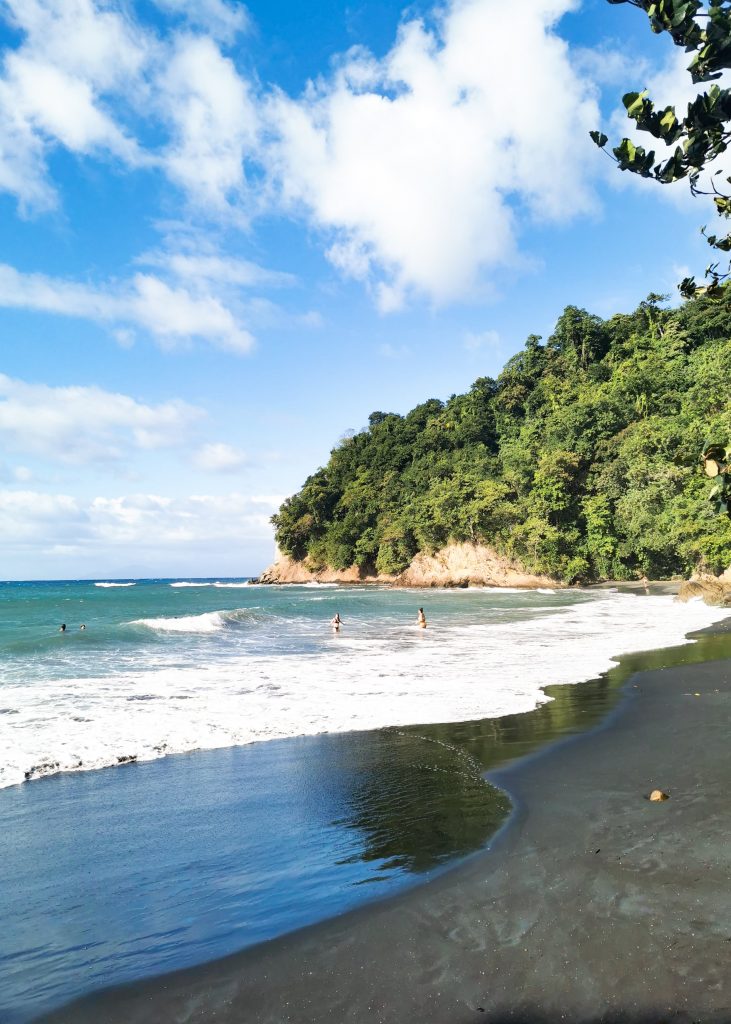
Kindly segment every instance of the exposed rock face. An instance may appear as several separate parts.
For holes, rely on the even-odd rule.
[[[681,584],[677,597],[679,601],[686,602],[695,598],[700,598],[707,604],[719,607],[731,607],[731,573],[727,571],[719,577],[701,574]]]
[[[558,587],[564,585],[548,577],[532,575],[524,570],[519,564],[499,555],[488,546],[466,543],[449,545],[432,555],[421,553],[416,555],[409,567],[398,575],[365,575],[355,566],[345,570],[311,570],[305,562],[296,562],[284,554],[260,576],[259,582],[273,584],[282,583],[333,582],[346,584],[361,583],[386,583],[410,587],[446,587],[491,586],[535,588],[540,587]]]
[[[345,570],[320,569],[316,570],[311,569],[305,561],[297,561],[283,554],[258,577],[258,582],[267,584],[304,583],[312,582],[329,583],[335,582],[347,584],[369,582],[381,582],[390,581],[391,577],[368,576],[361,574],[360,570],[355,566]]]

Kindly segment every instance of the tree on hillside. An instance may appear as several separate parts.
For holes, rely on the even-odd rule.
[[[611,151],[619,168],[665,184],[687,178],[693,195],[711,195],[718,215],[726,219],[731,217],[731,179],[713,164],[727,149],[731,140],[731,90],[713,84],[688,104],[686,113],[679,116],[673,105],[658,110],[646,90],[626,93],[622,98],[628,117],[634,121],[638,129],[673,151],[658,158],[654,148],[647,149],[625,138]],[[629,3],[647,13],[653,33],[667,32],[676,45],[693,54],[687,69],[694,84],[716,81],[731,64],[731,0],[710,0],[705,4],[698,0],[607,0],[611,4]],[[701,290],[711,295],[719,294],[723,282],[731,276],[731,263],[723,269],[717,260],[706,269],[707,285]],[[731,253],[731,232],[706,234],[709,244],[718,251]],[[699,290],[693,277],[688,277],[680,285],[681,294],[689,298]],[[604,150],[609,140],[605,134],[593,130],[590,137]],[[709,177],[702,181],[701,173],[709,170]]]
[[[365,429],[335,445],[326,466],[312,474],[274,517],[280,549],[314,568],[356,566],[362,573],[399,573],[418,552],[435,552],[450,542],[482,542],[520,561],[527,569],[566,580],[658,578],[702,568],[717,572],[731,563],[731,517],[716,518],[707,499],[708,486],[696,457],[709,437],[731,437],[731,407],[728,402],[728,369],[731,364],[731,286],[716,301],[702,295],[675,309],[664,307],[661,296],[651,294],[633,311],[603,320],[575,306],[566,307],[544,345],[532,334],[496,380],[481,376],[466,393],[425,401],[404,415],[376,411]],[[725,501],[729,452],[719,446],[705,453],[717,499]]]
[[[687,178],[693,195],[712,195],[717,214],[724,219],[731,217],[731,179],[722,169],[714,169],[715,161],[725,153],[731,141],[731,91],[714,84],[688,104],[685,116],[679,118],[673,105],[658,110],[646,90],[626,93],[622,98],[628,117],[635,121],[638,129],[675,150],[657,162],[654,149],[648,150],[625,137],[611,152],[619,168],[665,184]],[[610,4],[629,3],[647,12],[652,31],[658,34],[668,31],[674,43],[693,55],[687,67],[694,84],[720,79],[724,70],[731,68],[731,2],[727,0],[709,0],[706,6],[699,0],[608,0]],[[726,512],[731,518],[731,469],[728,464],[729,450],[717,444],[705,447],[702,457],[707,474],[719,477],[709,496],[719,513]],[[693,276],[685,278],[678,287],[686,299],[705,292],[711,298],[720,298],[731,275],[731,261],[723,269],[718,259],[706,268],[707,285],[699,289]],[[709,245],[719,252],[731,253],[731,232],[708,233],[702,228]],[[593,130],[590,137],[604,150],[609,138],[604,134]],[[704,171],[709,172],[702,186],[700,177]]]

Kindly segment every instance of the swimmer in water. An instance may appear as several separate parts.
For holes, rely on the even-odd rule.
[[[342,621],[338,613],[337,612],[331,621],[332,628],[335,632],[339,632]]]
[[[417,618],[417,625],[424,630],[427,626],[427,624],[423,608],[419,608]]]
[[[80,628],[81,631],[86,630],[86,626],[85,624],[81,624],[79,628]]]
[[[65,623],[64,623],[60,625],[59,632],[65,632],[67,627]]]

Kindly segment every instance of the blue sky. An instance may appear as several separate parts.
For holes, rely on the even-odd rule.
[[[372,409],[405,412],[417,402],[465,390],[478,375],[495,375],[531,332],[547,335],[562,307],[571,302],[604,316],[631,308],[650,291],[670,292],[687,270],[702,271],[708,256],[697,229],[711,213],[685,193],[625,179],[588,140],[588,129],[603,126],[614,137],[626,130],[618,100],[625,89],[647,87],[668,102],[689,96],[682,54],[647,30],[645,15],[628,5],[566,0],[454,0],[441,4],[320,0],[317,5],[203,0],[0,0],[0,354],[0,579],[247,575],[259,572],[272,557],[271,512],[314,470],[345,431],[362,427]]]

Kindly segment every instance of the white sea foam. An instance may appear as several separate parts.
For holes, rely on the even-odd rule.
[[[221,612],[215,611],[191,616],[144,618],[132,621],[129,625],[141,625],[153,630],[164,632],[187,633],[212,633],[221,630],[225,624],[225,620]]]
[[[475,593],[487,593],[499,596],[511,594],[527,594],[540,592],[536,588],[518,587],[505,587],[486,585],[482,586],[456,587],[447,589],[443,592],[452,595],[461,595],[474,596]],[[418,593],[422,588],[405,587],[400,589],[416,592]]]
[[[217,588],[234,589],[247,588],[252,585],[248,582],[216,582],[212,585]]]
[[[443,625],[432,615],[428,631],[401,625],[395,616],[387,629],[353,616],[339,635],[329,635],[322,648],[311,653],[217,657],[183,667],[162,661],[109,676],[56,679],[30,685],[6,680],[1,689],[4,714],[0,716],[0,787],[40,775],[114,765],[125,759],[153,759],[169,753],[230,746],[280,737],[375,728],[384,726],[468,720],[528,711],[549,699],[541,688],[548,684],[579,682],[607,670],[617,654],[684,644],[686,634],[728,615],[728,610],[710,608],[703,603],[680,605],[668,597],[595,592],[583,602],[556,608],[539,607],[531,617],[478,624]],[[140,620],[155,630],[211,632],[222,629],[226,622],[263,612],[249,609],[167,619]],[[296,628],[318,629],[302,618]]]
[[[127,624],[142,626],[155,631],[173,633],[215,633],[230,625],[256,619],[261,609],[257,606],[252,607],[226,610],[218,610],[195,615],[171,617],[156,617],[133,620]]]
[[[210,587],[214,585],[210,582],[186,581],[179,582],[173,582],[169,584],[170,587],[175,588],[187,588]]]
[[[100,588],[119,588],[134,587],[136,584],[133,582],[95,582],[93,586]]]
[[[300,589],[309,588],[314,589],[339,588],[343,586],[343,584],[333,583],[322,583],[315,580],[304,582],[289,582],[276,584],[277,587],[282,588],[296,588]]]

